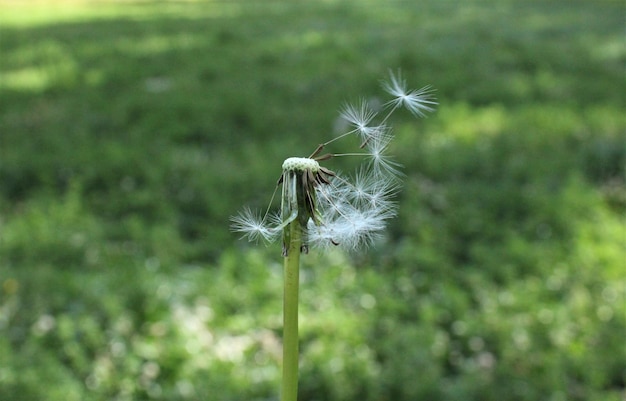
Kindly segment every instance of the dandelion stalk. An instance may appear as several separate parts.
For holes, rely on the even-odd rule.
[[[386,221],[396,215],[396,204],[392,199],[399,189],[401,173],[398,164],[386,155],[393,136],[387,122],[393,112],[403,106],[416,116],[420,117],[433,110],[436,103],[429,86],[418,90],[407,90],[405,81],[400,74],[391,73],[388,81],[383,83],[383,89],[394,97],[383,106],[389,110],[377,125],[371,124],[377,116],[364,100],[357,106],[347,105],[340,114],[354,129],[319,145],[309,157],[290,157],[284,161],[278,185],[282,185],[281,209],[279,213],[270,214],[271,204],[262,216],[247,208],[237,216],[231,218],[233,231],[241,232],[252,241],[263,239],[269,242],[282,238],[282,253],[284,257],[283,374],[281,390],[281,401],[297,401],[299,349],[298,342],[298,316],[299,262],[301,253],[308,253],[310,246],[323,249],[333,245],[355,250],[373,243],[385,229]],[[369,160],[352,176],[341,176],[318,163],[342,156],[362,156]],[[358,152],[324,153],[333,142],[350,135],[356,135],[361,141]]]
[[[287,256],[284,257],[284,288],[283,311],[283,356],[281,398],[282,401],[297,401],[298,376],[299,344],[298,333],[298,309],[299,287],[299,268],[300,250],[302,245],[301,232],[301,227],[298,218],[292,222],[286,228],[289,232],[289,242],[287,246]]]

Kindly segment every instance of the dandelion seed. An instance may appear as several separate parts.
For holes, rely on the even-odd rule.
[[[434,111],[434,106],[438,104],[435,100],[434,91],[430,85],[417,90],[409,90],[405,81],[402,77],[399,71],[396,75],[391,71],[389,81],[382,82],[384,90],[395,97],[387,103],[395,108],[402,106],[406,107],[413,115],[420,117],[424,117],[426,112],[430,112]]]
[[[401,165],[397,162],[393,161],[391,157],[386,154],[391,141],[393,139],[390,135],[385,137],[376,137],[369,141],[367,145],[368,153],[376,173],[383,176],[387,173],[395,177],[401,176],[403,174],[400,170]]]
[[[231,217],[232,226],[231,227],[233,231],[239,232],[243,233],[243,237],[247,237],[251,241],[257,241],[261,239],[271,242],[274,240],[278,233],[276,230],[267,225],[266,221],[256,212],[247,207],[246,206],[241,213],[236,216]]]
[[[349,104],[345,105],[343,109],[340,113],[341,117],[354,126],[356,131],[363,140],[367,140],[371,135],[380,132],[374,127],[370,127],[369,124],[377,114],[374,111],[370,109],[366,101],[362,99],[356,106]]]
[[[312,244],[317,247],[324,247],[331,243],[337,244],[349,250],[355,250],[363,246],[367,246],[379,238],[385,227],[386,219],[389,217],[376,208],[368,209],[360,209],[349,204],[344,206],[341,214],[323,226],[319,227],[310,227],[309,239]]]
[[[377,174],[365,169],[360,169],[354,177],[354,189],[346,194],[350,197],[350,201],[358,205],[371,208],[380,208],[380,210],[387,210],[395,214],[395,204],[392,198],[399,189],[399,183],[397,180],[381,179]]]

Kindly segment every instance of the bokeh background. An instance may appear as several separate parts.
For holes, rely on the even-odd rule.
[[[385,98],[379,84],[389,70],[401,69],[411,87],[434,85],[440,104],[437,112],[418,122],[407,113],[394,114],[395,141],[392,150],[408,175],[398,199],[400,211],[383,242],[352,255],[338,249],[302,258],[300,401],[576,400],[623,401],[626,397],[626,228],[625,4],[619,0],[559,1],[174,1],[16,1],[0,1],[0,399],[7,401],[194,400],[279,400],[282,275],[280,246],[251,245],[229,232],[229,217],[246,205],[262,208],[268,203],[285,157],[308,155],[317,144],[335,136],[339,109],[347,101]],[[333,169],[347,168],[338,160],[326,164]]]

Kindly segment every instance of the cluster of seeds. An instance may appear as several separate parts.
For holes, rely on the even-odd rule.
[[[347,105],[341,110],[341,117],[351,125],[352,129],[319,146],[309,157],[290,157],[284,161],[278,186],[282,185],[281,210],[270,214],[269,209],[262,215],[246,208],[238,215],[231,218],[233,230],[242,233],[251,241],[262,239],[271,242],[283,237],[283,253],[286,257],[286,227],[297,219],[302,230],[302,252],[308,252],[309,246],[323,248],[333,245],[340,245],[351,250],[370,244],[382,234],[388,220],[396,215],[397,204],[392,200],[400,187],[402,174],[397,163],[388,156],[387,150],[394,136],[387,122],[392,113],[403,106],[418,118],[433,110],[436,104],[431,88],[427,87],[417,90],[409,90],[400,74],[390,73],[389,79],[383,83],[384,90],[392,96],[391,100],[384,104],[381,111],[386,111],[386,115],[376,123],[379,112],[372,109],[366,101]],[[365,163],[351,176],[342,176],[319,164],[333,157],[362,156]],[[361,142],[358,152],[337,154],[331,153],[318,155],[332,143],[350,135],[357,135]]]

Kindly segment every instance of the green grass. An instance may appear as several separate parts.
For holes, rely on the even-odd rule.
[[[389,69],[401,68],[413,87],[432,84],[441,104],[436,114],[417,122],[407,115],[396,115],[394,152],[407,173],[398,219],[394,220],[384,243],[352,256],[336,251],[302,257],[300,400],[521,400],[621,400],[626,389],[626,271],[626,154],[624,5],[617,1],[516,1],[444,2],[417,2],[133,2],[7,2],[0,4],[0,356],[0,400],[277,400],[279,387],[282,279],[280,248],[248,245],[229,232],[227,219],[244,205],[265,207],[287,156],[306,156],[331,135],[343,102],[382,94],[379,83]],[[333,160],[332,169],[348,167]]]

